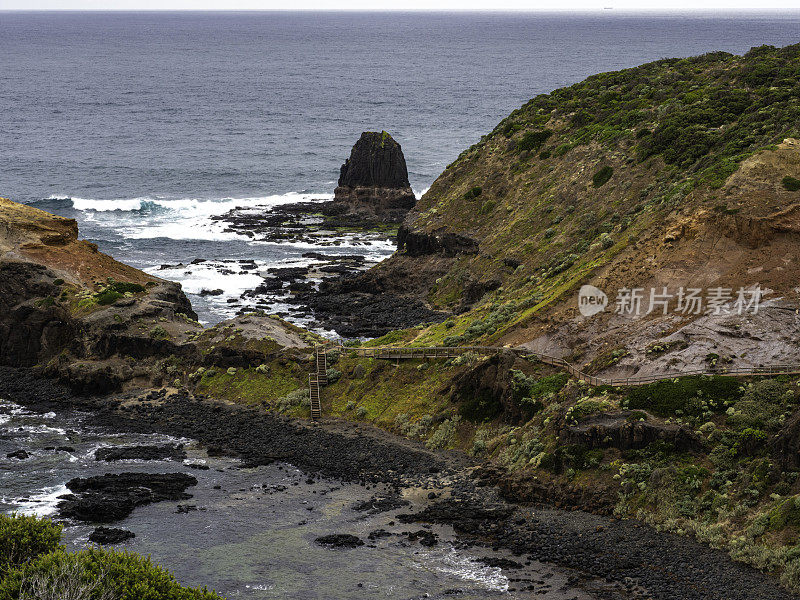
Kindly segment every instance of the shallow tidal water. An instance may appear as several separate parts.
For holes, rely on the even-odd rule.
[[[195,443],[162,435],[121,434],[92,427],[89,414],[38,414],[0,399],[0,511],[45,515],[56,518],[57,497],[68,492],[64,484],[73,477],[122,472],[187,472],[198,478],[198,485],[187,490],[193,498],[182,502],[161,502],[137,508],[127,519],[109,525],[133,531],[137,537],[116,547],[150,555],[157,562],[172,570],[179,581],[190,586],[206,585],[228,598],[266,599],[277,598],[313,599],[318,598],[541,598],[547,600],[588,600],[593,596],[567,583],[569,572],[534,562],[521,569],[504,570],[479,563],[476,559],[486,557],[507,558],[522,563],[524,559],[482,548],[464,548],[448,527],[432,526],[440,542],[429,549],[398,534],[369,541],[368,533],[381,528],[395,534],[421,530],[420,524],[403,525],[396,521],[397,514],[415,511],[418,504],[374,515],[356,511],[352,506],[382,490],[379,485],[366,487],[329,480],[311,480],[291,465],[277,463],[256,468],[241,468],[235,459],[210,457]],[[109,445],[185,443],[187,461],[119,461],[110,463],[94,461],[94,450]],[[356,549],[333,549],[316,545],[315,538],[332,533],[352,533],[366,542]],[[72,550],[86,547],[93,526],[65,521],[65,541]],[[26,461],[6,458],[7,453],[23,448],[31,455]],[[188,463],[209,465],[208,471],[189,468]],[[177,513],[178,506],[191,507],[187,512]],[[68,446],[68,450],[49,450],[53,447]]]

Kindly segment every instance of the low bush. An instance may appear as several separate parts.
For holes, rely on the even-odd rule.
[[[149,558],[132,553],[94,548],[75,553],[53,552],[42,556],[9,574],[0,584],[0,600],[205,600],[221,600],[220,596],[205,589],[193,589],[180,586],[169,571],[152,563]]]
[[[136,283],[126,282],[114,282],[109,285],[107,289],[121,294],[132,293],[132,294],[144,292],[145,290],[144,286]]]
[[[466,200],[470,200],[474,199],[478,197],[482,194],[482,187],[476,185],[466,192],[463,197]]]
[[[490,200],[484,203],[481,207],[479,211],[479,215],[486,215],[491,213],[495,209],[496,205],[495,201]]]
[[[709,377],[703,376],[693,376],[661,381],[632,389],[624,402],[625,408],[650,410],[661,416],[674,416],[678,410],[685,414],[701,414],[704,410],[694,401],[701,398],[710,410],[719,411],[725,409],[725,401],[732,402],[740,398],[742,393],[738,381],[732,377],[718,376]]]
[[[544,129],[546,130],[533,131],[525,133],[516,145],[516,149],[518,152],[529,151],[537,151],[552,134],[552,131]]]
[[[482,422],[493,419],[504,411],[499,399],[494,395],[490,389],[483,389],[473,393],[464,401],[459,405],[459,415],[466,420],[473,422]]]
[[[12,568],[23,565],[41,555],[54,551],[59,548],[62,527],[44,519],[12,513],[8,515],[0,515],[0,580],[2,580],[6,572]]]
[[[604,166],[593,175],[592,181],[595,188],[598,188],[602,186],[610,180],[614,172],[613,168],[608,165]]]
[[[433,449],[444,449],[450,446],[453,442],[457,428],[461,418],[458,414],[442,422],[426,443],[427,447]]]
[[[286,410],[293,407],[300,406],[310,407],[310,399],[309,390],[306,388],[299,388],[285,395],[285,396],[277,400],[277,408],[280,410]]]
[[[159,325],[156,325],[150,330],[149,335],[152,339],[169,339],[170,335],[165,328]]]
[[[782,181],[782,184],[785,189],[792,192],[800,190],[800,179],[795,178],[790,176],[785,176]]]
[[[123,294],[110,289],[107,289],[95,295],[95,300],[98,305],[105,306],[112,304],[117,300],[123,297]]]

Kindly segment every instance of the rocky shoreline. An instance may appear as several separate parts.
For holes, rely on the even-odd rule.
[[[154,392],[146,396],[135,394],[95,398],[76,397],[54,381],[39,379],[32,371],[1,368],[0,373],[0,396],[39,411],[77,409],[93,412],[93,423],[123,431],[166,434],[197,439],[210,453],[238,457],[244,465],[259,465],[277,461],[289,462],[313,477],[327,477],[369,485],[387,482],[394,491],[387,497],[378,496],[364,509],[396,510],[401,522],[451,524],[467,545],[509,549],[523,561],[535,560],[560,565],[584,574],[582,584],[598,598],[614,598],[781,599],[794,597],[766,575],[732,560],[724,553],[681,536],[659,533],[637,521],[616,519],[577,511],[569,512],[543,507],[520,506],[502,498],[491,473],[478,467],[465,455],[452,452],[433,452],[420,445],[373,428],[350,423],[331,421],[316,426],[284,419],[257,410],[177,393]],[[426,492],[429,502],[424,510],[409,514],[399,499],[402,491],[414,489]]]

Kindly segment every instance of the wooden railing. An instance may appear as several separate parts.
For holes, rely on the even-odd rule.
[[[623,387],[644,385],[658,381],[696,375],[712,375],[745,376],[791,374],[800,374],[800,365],[786,364],[778,364],[750,367],[730,367],[702,368],[676,372],[641,376],[604,378],[589,374],[561,358],[541,354],[519,347],[475,346],[440,347],[384,347],[359,348],[342,347],[343,351],[355,352],[358,356],[381,359],[394,360],[452,358],[469,353],[484,355],[491,355],[503,352],[512,352],[518,356],[536,359],[544,363],[563,369],[574,377],[595,386]]]

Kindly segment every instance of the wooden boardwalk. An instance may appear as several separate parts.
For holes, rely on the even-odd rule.
[[[678,372],[619,378],[602,378],[585,372],[563,359],[533,352],[522,347],[474,346],[442,347],[388,347],[354,348],[339,346],[340,351],[353,352],[362,357],[396,361],[418,359],[451,359],[468,353],[489,356],[505,352],[512,352],[518,356],[536,360],[561,369],[578,379],[585,381],[593,386],[626,387],[644,385],[658,381],[696,375],[722,375],[742,377],[753,376],[771,376],[785,374],[800,374],[800,365],[782,364],[740,368],[736,367],[722,367],[714,369],[695,369]],[[314,371],[309,374],[310,415],[313,421],[322,417],[321,388],[328,384],[327,371],[327,351],[325,345],[318,345],[315,349]]]
[[[503,352],[512,352],[522,357],[532,358],[564,370],[577,379],[583,380],[593,386],[625,387],[643,385],[659,381],[695,375],[724,375],[741,377],[763,375],[800,374],[800,365],[780,364],[752,367],[722,367],[711,369],[703,368],[677,372],[640,376],[613,378],[604,378],[589,374],[563,359],[542,354],[518,347],[474,346],[460,346],[456,347],[385,347],[363,348],[344,348],[345,351],[356,352],[359,356],[390,360],[431,359],[447,359],[470,353],[482,355],[491,355]]]

